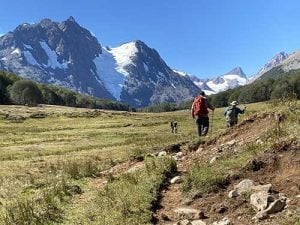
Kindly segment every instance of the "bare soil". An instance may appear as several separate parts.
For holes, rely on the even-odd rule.
[[[179,220],[173,210],[179,207],[189,207],[197,209],[201,209],[208,218],[204,220],[210,225],[213,221],[219,221],[226,216],[230,218],[234,225],[245,225],[258,224],[252,218],[256,213],[255,209],[250,205],[250,198],[246,196],[241,196],[234,199],[227,198],[229,191],[233,190],[233,186],[244,179],[251,179],[257,184],[272,184],[272,191],[275,193],[283,193],[288,199],[288,207],[284,210],[259,223],[265,225],[272,225],[289,224],[287,221],[294,215],[300,215],[300,142],[294,141],[288,141],[273,146],[267,151],[244,167],[237,171],[238,176],[231,178],[228,186],[220,189],[214,193],[209,193],[189,200],[181,191],[181,184],[174,184],[167,186],[161,193],[160,205],[155,213],[156,224],[174,224]],[[185,154],[185,160],[178,162],[178,172],[183,176],[189,169],[191,165],[197,161],[205,162],[209,162],[212,157],[216,155],[222,155],[237,151],[247,144],[259,141],[261,137],[277,123],[275,114],[267,114],[256,115],[243,121],[237,126],[200,146],[197,152],[190,152],[188,148],[184,149]],[[250,164],[256,164],[255,168]]]

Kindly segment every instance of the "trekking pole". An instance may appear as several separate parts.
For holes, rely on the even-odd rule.
[[[213,109],[212,115],[211,128],[211,133],[210,131],[212,137],[212,133],[213,123],[214,111]]]

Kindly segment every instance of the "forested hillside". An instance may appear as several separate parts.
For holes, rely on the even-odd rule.
[[[41,84],[28,80],[22,78],[14,74],[2,71],[0,71],[0,104],[10,104],[25,105],[34,106],[38,104],[43,104],[58,105],[76,107],[90,108],[101,109],[122,110],[129,111],[129,106],[125,104],[108,100],[105,100],[81,94],[75,92],[68,89],[50,85]]]
[[[270,77],[260,80],[248,85],[229,90],[210,96],[211,102],[217,107],[222,107],[226,106],[230,102],[236,100],[242,103],[250,103],[266,101],[274,99],[278,99],[286,97],[293,97],[300,98],[300,70],[296,70],[285,73],[283,71],[275,70],[269,70],[268,74],[272,73],[276,73],[276,76],[267,76]]]

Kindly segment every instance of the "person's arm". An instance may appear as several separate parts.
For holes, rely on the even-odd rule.
[[[243,109],[237,108],[238,113],[240,114],[244,114],[245,110],[246,109],[241,110]]]
[[[213,111],[216,109],[211,105],[209,101],[207,99],[207,107]]]
[[[196,117],[194,115],[194,100],[191,107],[191,114],[192,118]]]

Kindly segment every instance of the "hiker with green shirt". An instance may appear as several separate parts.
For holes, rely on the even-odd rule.
[[[233,101],[228,108],[227,107],[224,113],[225,118],[226,116],[226,125],[228,128],[233,126],[237,124],[238,122],[238,114],[243,114],[245,112],[246,106],[244,109],[240,109],[240,108],[236,106],[239,104],[237,101]]]

